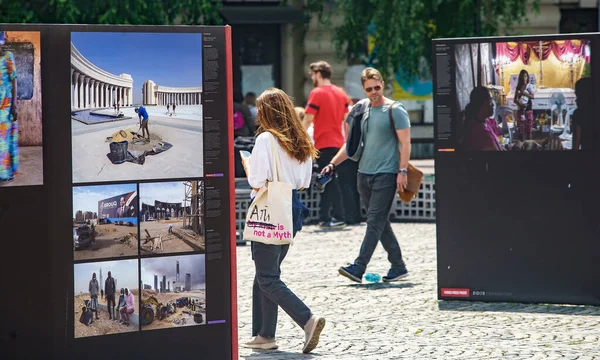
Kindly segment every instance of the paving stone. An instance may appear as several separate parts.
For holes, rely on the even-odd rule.
[[[437,301],[437,276],[435,224],[394,224],[392,226],[399,240],[409,273],[408,277],[396,283],[356,284],[337,274],[337,269],[356,259],[366,226],[347,227],[344,231],[325,232],[314,226],[307,226],[300,232],[282,265],[282,279],[317,315],[324,316],[327,321],[318,346],[309,356],[301,353],[305,334],[284,311],[279,311],[277,334],[279,349],[274,351],[259,351],[239,347],[240,359],[276,359],[280,360],[303,359],[555,359],[600,359],[600,307],[454,301]],[[251,338],[251,299],[254,268],[250,254],[250,246],[237,246],[239,339],[240,345]],[[385,275],[390,266],[385,252],[379,244],[367,271]]]

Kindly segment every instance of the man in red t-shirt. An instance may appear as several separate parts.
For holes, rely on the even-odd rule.
[[[342,125],[348,113],[348,97],[341,88],[331,83],[332,68],[326,61],[318,61],[310,65],[309,70],[313,84],[315,88],[311,91],[305,111],[305,116],[303,122],[304,128],[308,129],[310,125],[314,123],[314,135],[315,147],[321,152],[317,162],[320,168],[327,166],[344,143],[344,137],[342,133]],[[332,180],[328,183],[321,197],[320,212],[321,226],[326,228],[345,227],[340,188],[335,175]],[[331,206],[333,209],[331,217],[330,214]]]

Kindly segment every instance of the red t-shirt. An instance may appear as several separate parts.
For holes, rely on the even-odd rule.
[[[348,111],[348,100],[344,91],[339,87],[335,85],[324,85],[316,88],[311,91],[305,111],[305,113],[314,115],[314,134],[315,146],[317,149],[332,148],[341,148],[344,143],[344,138],[341,130],[344,116]]]

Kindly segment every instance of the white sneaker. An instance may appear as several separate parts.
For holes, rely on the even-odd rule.
[[[278,348],[275,338],[265,338],[259,335],[252,340],[244,344],[245,349],[246,348],[256,349],[269,350],[274,350]]]
[[[318,344],[320,334],[324,327],[326,322],[324,318],[320,317],[316,317],[313,315],[305,326],[304,328],[305,334],[305,343],[303,349],[303,353],[308,353],[315,349]]]

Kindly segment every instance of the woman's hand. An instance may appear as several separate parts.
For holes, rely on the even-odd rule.
[[[246,158],[242,157],[241,162],[242,164],[247,177],[249,176],[250,166],[250,158]]]
[[[403,193],[407,185],[407,175],[400,173],[397,176],[397,182],[398,190]]]

